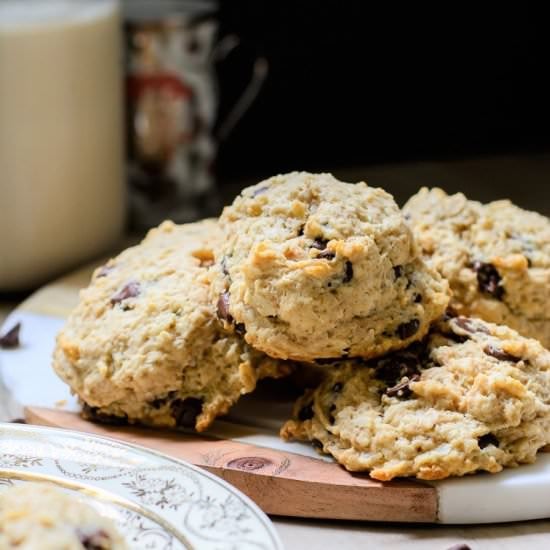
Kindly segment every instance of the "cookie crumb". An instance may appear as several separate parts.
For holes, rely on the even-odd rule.
[[[20,336],[21,322],[17,322],[16,324],[3,335],[0,336],[0,349],[12,349],[20,347]]]

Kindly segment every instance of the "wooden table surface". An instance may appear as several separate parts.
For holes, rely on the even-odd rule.
[[[544,520],[496,525],[468,526],[451,526],[318,521],[273,517],[273,521],[287,550],[318,549],[329,550],[335,548],[346,550],[383,549],[444,550],[458,543],[468,544],[474,550],[550,550],[550,520]],[[420,185],[442,185],[452,191],[465,188],[469,195],[485,201],[493,197],[509,196],[523,207],[536,208],[548,215],[548,185],[547,176],[550,172],[550,154],[528,158],[503,158],[484,161],[475,160],[458,163],[421,163],[411,166],[400,166],[398,170],[384,167],[364,170],[370,184],[385,186],[395,194],[400,202]],[[0,323],[24,296],[6,296],[0,294]],[[349,177],[348,182],[358,177],[363,177],[363,173],[342,171],[341,178]],[[400,188],[397,193],[391,187],[392,182]],[[0,413],[3,396],[0,394]]]

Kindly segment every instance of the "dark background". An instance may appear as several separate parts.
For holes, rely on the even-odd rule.
[[[370,165],[408,165],[415,161],[434,162],[474,159],[545,155],[550,150],[548,64],[549,38],[543,13],[525,3],[503,4],[441,4],[441,8],[419,8],[418,3],[384,3],[384,8],[357,1],[283,1],[279,2],[234,0],[221,4],[222,33],[236,32],[242,37],[243,47],[220,67],[222,94],[221,117],[236,98],[250,74],[251,61],[256,51],[270,60],[269,78],[255,103],[221,147],[217,170],[222,185],[235,180],[256,179],[293,169],[338,171],[360,166],[368,174]],[[547,162],[542,175],[537,165],[534,191],[547,199]],[[480,198],[491,197],[492,190],[478,190]],[[528,175],[523,190],[530,185]]]

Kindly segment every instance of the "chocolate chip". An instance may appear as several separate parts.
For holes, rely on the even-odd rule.
[[[458,543],[460,544],[456,544],[448,548],[447,550],[471,550],[471,547],[468,545],[464,543]]]
[[[197,416],[201,413],[202,410],[203,400],[199,398],[189,397],[182,400],[180,399],[174,400],[171,404],[172,415],[174,418],[178,427],[194,428]]]
[[[217,315],[219,319],[232,323],[233,319],[229,311],[229,292],[222,292],[219,296],[217,303]]]
[[[501,300],[504,294],[504,289],[500,284],[501,278],[497,270],[493,264],[479,261],[474,261],[471,267],[476,271],[477,275],[478,287],[480,291],[493,297],[499,300]]]
[[[252,197],[255,197],[266,192],[268,189],[267,185],[256,189],[254,191],[252,195]]]
[[[317,439],[312,439],[311,443],[313,447],[319,450],[323,450],[323,446],[322,442]]]
[[[167,403],[172,399],[174,398],[177,393],[177,392],[173,391],[169,392],[166,396],[157,398],[153,400],[148,402],[149,405],[155,409],[159,409]]]
[[[110,301],[112,305],[119,303],[129,298],[135,297],[139,295],[140,291],[140,284],[135,281],[131,281],[125,285],[122,289],[112,296]]]
[[[397,328],[397,334],[399,335],[400,339],[404,340],[414,335],[418,330],[420,326],[420,321],[417,319],[411,319],[413,320],[400,324]]]
[[[351,261],[347,260],[345,264],[343,282],[346,283],[350,282],[352,280],[354,272],[353,271],[353,266]]]
[[[409,386],[410,382],[414,382],[420,380],[420,374],[415,374],[408,380],[400,383],[390,388],[386,388],[386,394],[390,397],[409,397],[412,392]]]
[[[521,360],[521,358],[510,354],[499,348],[491,344],[487,344],[483,349],[484,353],[500,360],[513,362],[515,363]]]
[[[403,274],[403,267],[400,265],[398,265],[393,267],[394,274],[396,279],[400,278]]]
[[[106,550],[111,548],[111,539],[109,535],[103,530],[99,530],[92,533],[85,533],[79,530],[78,529],[77,533],[79,540],[85,550]]]
[[[448,306],[442,318],[443,321],[447,321],[451,319],[455,318],[459,315],[458,314],[454,308],[450,306]]]
[[[311,245],[311,248],[314,248],[321,251],[326,249],[326,246],[328,242],[329,241],[319,237],[315,238]]]
[[[484,325],[479,322],[475,321],[472,319],[465,317],[458,317],[453,321],[458,327],[470,333],[474,333],[478,332],[486,334],[490,334],[490,332]]]
[[[332,386],[332,392],[333,392],[337,393],[341,391],[343,387],[342,383],[338,382]]]
[[[3,335],[0,335],[0,349],[11,349],[19,347],[20,343],[19,335],[20,335],[21,324],[22,323],[18,322]]]
[[[335,258],[335,253],[329,250],[324,250],[318,254],[317,257],[319,259],[331,260]]]
[[[421,303],[423,299],[422,295],[420,293],[416,293],[414,296],[414,302],[417,303]]]
[[[223,256],[221,261],[220,264],[222,272],[225,276],[229,276],[229,273],[227,267],[227,260],[226,256]]]
[[[101,267],[97,273],[96,278],[100,278],[105,277],[114,270],[114,266],[106,265],[105,265]]]
[[[488,433],[478,438],[478,445],[480,449],[483,449],[490,445],[494,445],[496,447],[500,446],[499,445],[499,441],[497,437],[493,434],[492,433]]]
[[[328,418],[331,425],[334,424],[335,420],[334,414],[333,414],[336,409],[336,405],[334,403],[330,405],[329,412],[329,416]]]
[[[126,416],[111,415],[111,414],[101,412],[100,408],[87,405],[85,402],[82,406],[82,415],[87,419],[109,425],[118,426],[127,425],[128,421]]]
[[[375,377],[384,382],[389,386],[394,385],[405,376],[410,378],[414,375],[419,373],[419,368],[421,361],[420,356],[423,350],[420,345],[417,349],[410,351],[413,346],[410,346],[407,350],[395,353],[379,360],[376,364]]]
[[[314,417],[314,413],[312,403],[309,403],[300,409],[298,414],[298,418],[300,421],[304,421],[309,420]]]
[[[217,303],[217,315],[219,319],[225,321],[230,324],[234,324],[234,328],[235,332],[241,336],[245,334],[245,325],[242,323],[234,323],[234,320],[229,310],[230,304],[230,297],[229,292],[223,292],[219,297]]]
[[[452,332],[449,333],[446,332],[442,333],[446,338],[451,340],[457,343],[463,343],[470,339],[468,338],[470,337],[463,335],[459,335]]]
[[[313,360],[315,361],[314,362],[319,365],[329,365],[338,360],[337,358],[317,358]]]

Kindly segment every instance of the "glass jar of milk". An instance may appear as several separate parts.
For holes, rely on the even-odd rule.
[[[116,0],[0,0],[0,291],[30,288],[85,260],[106,252],[117,240],[123,230],[126,202],[123,165],[122,65],[119,7]]]

